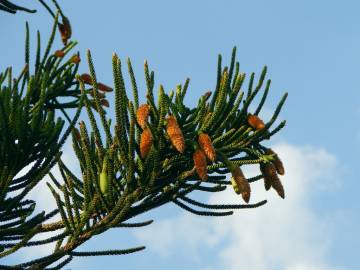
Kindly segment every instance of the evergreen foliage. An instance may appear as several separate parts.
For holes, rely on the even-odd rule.
[[[115,98],[115,121],[107,117],[105,108],[109,105],[104,95],[113,89],[98,81],[90,51],[86,55],[90,74],[77,75],[80,58],[79,53],[68,56],[77,42],[69,41],[72,32],[68,20],[60,10],[55,16],[53,29],[45,51],[41,53],[39,32],[34,70],[30,71],[29,42],[29,28],[26,24],[25,67],[18,77],[13,77],[11,68],[7,68],[0,76],[0,258],[16,252],[22,248],[56,242],[56,248],[50,255],[11,266],[0,265],[1,269],[60,269],[77,256],[94,256],[127,254],[143,250],[143,246],[121,250],[89,251],[76,251],[78,247],[92,237],[113,228],[143,227],[151,224],[153,220],[136,223],[127,223],[129,219],[170,202],[196,215],[213,217],[231,215],[235,209],[255,208],[265,204],[266,200],[249,204],[251,192],[250,183],[263,179],[267,190],[273,187],[281,197],[285,196],[278,174],[284,174],[284,168],[277,154],[263,144],[285,126],[285,121],[274,127],[275,122],[286,99],[287,93],[283,95],[270,120],[265,124],[258,116],[268,95],[271,81],[265,79],[267,70],[265,66],[256,84],[254,72],[250,77],[249,85],[245,94],[242,90],[246,74],[241,74],[234,47],[229,67],[222,67],[222,58],[219,54],[215,90],[202,94],[195,108],[189,108],[184,103],[190,80],[168,93],[161,84],[155,97],[155,76],[146,61],[144,65],[144,75],[146,83],[146,104],[139,104],[138,87],[130,59],[127,60],[127,70],[130,76],[132,89],[132,99],[125,87],[122,62],[115,53],[112,58]],[[36,202],[26,197],[31,189],[41,181],[48,173],[53,181],[47,184],[58,207],[49,213],[33,214]],[[246,203],[231,205],[203,203],[190,197],[192,191],[207,192],[223,192],[228,186],[232,186],[235,192],[241,195]],[[61,148],[71,132],[73,146],[81,171],[81,176],[76,176],[61,158]],[[260,175],[247,179],[240,169],[244,164],[259,164]],[[57,27],[65,44],[60,50],[54,51],[52,47]],[[90,122],[89,127],[82,120],[76,127],[82,107],[86,109]],[[53,236],[37,241],[31,240],[34,236],[45,232],[54,232]],[[63,179],[56,179],[49,171],[57,163]],[[249,111],[250,105],[258,94],[262,95],[254,112]],[[23,176],[17,177],[18,172],[30,165],[31,169]],[[72,120],[66,112],[70,109],[77,109]],[[54,222],[46,223],[53,216],[59,219]],[[55,119],[55,112],[59,112],[64,116]],[[232,173],[232,179],[226,180],[227,173]],[[0,1],[0,7],[5,5],[8,1]],[[64,118],[69,122],[66,129]],[[96,122],[96,113],[101,120]]]

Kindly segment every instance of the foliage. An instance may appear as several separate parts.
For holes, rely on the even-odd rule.
[[[251,193],[250,183],[264,178],[266,191],[273,187],[281,197],[285,196],[278,174],[284,174],[284,168],[277,154],[262,144],[285,126],[285,121],[273,127],[287,96],[282,97],[269,122],[265,123],[258,116],[268,95],[271,81],[265,80],[267,68],[263,69],[256,86],[254,72],[250,77],[246,94],[241,90],[245,80],[245,73],[241,74],[234,47],[229,67],[222,67],[222,56],[218,58],[217,77],[214,92],[203,93],[194,109],[183,104],[190,80],[167,93],[161,84],[156,99],[154,94],[155,82],[154,72],[149,70],[148,62],[143,65],[146,84],[146,104],[140,104],[137,84],[130,59],[127,60],[127,69],[130,76],[133,96],[131,100],[125,87],[121,59],[114,53],[112,61],[115,96],[115,120],[109,119],[104,108],[109,105],[104,94],[113,89],[98,82],[90,51],[86,52],[90,74],[76,75],[80,60],[79,54],[75,54],[64,60],[77,43],[68,40],[72,34],[69,22],[61,11],[55,17],[55,22],[45,52],[41,54],[39,32],[34,72],[30,75],[29,64],[29,30],[27,25],[25,66],[19,77],[13,79],[11,67],[0,74],[0,257],[4,257],[24,247],[41,245],[56,242],[56,248],[50,255],[12,266],[0,266],[5,269],[59,269],[71,261],[74,256],[93,256],[126,254],[142,250],[143,246],[121,250],[91,251],[75,251],[85,241],[112,228],[125,227],[139,227],[151,224],[152,220],[139,223],[127,223],[129,219],[170,202],[194,214],[202,216],[222,216],[231,215],[235,209],[254,208],[263,205],[266,201],[249,204]],[[25,198],[29,192],[48,173],[53,181],[47,184],[57,204],[57,208],[49,213],[33,214],[36,201]],[[221,204],[206,204],[189,197],[190,192],[222,192],[228,186],[232,186],[237,194],[241,194],[246,204],[227,205]],[[61,148],[70,133],[82,176],[76,176],[61,159]],[[260,172],[258,176],[246,179],[240,167],[246,164],[259,164]],[[59,50],[51,52],[55,34],[58,27],[65,46]],[[75,127],[82,107],[86,109],[90,122],[90,127],[80,120],[79,128]],[[45,232],[53,232],[54,236],[36,241],[30,241],[34,236]],[[254,112],[249,111],[250,105],[264,87],[260,101]],[[56,179],[49,171],[57,163],[63,179]],[[16,177],[18,172],[31,164],[31,168],[24,176]],[[65,121],[60,117],[55,119],[55,112],[61,112],[69,123],[65,130]],[[76,108],[75,116],[71,120],[66,111]],[[57,222],[45,223],[50,217],[58,217]],[[232,174],[231,180],[225,180],[228,173]],[[62,23],[57,22],[61,14]],[[96,121],[98,114],[100,121]]]

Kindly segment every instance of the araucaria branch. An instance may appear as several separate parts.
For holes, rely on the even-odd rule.
[[[78,256],[122,255],[143,250],[143,246],[121,250],[90,251],[82,252],[75,250],[87,240],[112,228],[147,226],[153,222],[128,223],[131,218],[170,202],[196,215],[213,217],[231,215],[235,209],[254,208],[265,204],[267,200],[251,203],[251,183],[263,179],[266,191],[273,187],[280,197],[285,198],[285,192],[279,176],[285,173],[284,167],[278,155],[263,144],[285,126],[285,120],[273,127],[287,96],[286,92],[279,102],[270,120],[266,122],[259,116],[269,91],[271,81],[265,79],[267,68],[263,69],[256,84],[254,73],[250,77],[246,93],[242,91],[246,76],[240,70],[234,47],[229,67],[222,67],[222,56],[218,58],[217,76],[214,90],[201,95],[195,108],[188,108],[183,101],[190,85],[190,80],[170,91],[159,85],[157,97],[154,93],[156,77],[146,61],[144,65],[144,74],[146,85],[146,101],[140,105],[138,88],[130,59],[127,60],[127,69],[131,79],[132,99],[125,87],[122,62],[115,53],[112,58],[114,85],[109,87],[98,80],[90,51],[81,58],[79,53],[69,55],[76,43],[72,41],[70,21],[59,11],[56,16],[50,39],[42,55],[40,51],[40,34],[34,69],[30,71],[29,30],[27,26],[25,66],[20,75],[14,78],[10,67],[0,74],[0,258],[16,252],[24,247],[56,243],[55,250],[47,256],[10,266],[0,265],[4,269],[59,269]],[[35,201],[25,197],[48,173],[53,181],[47,184],[58,207],[51,212],[34,214]],[[244,203],[228,205],[222,203],[208,204],[189,197],[192,191],[209,192],[223,192],[229,185],[241,196]],[[61,148],[70,133],[72,137],[73,148],[80,166],[81,176],[76,176],[61,157]],[[241,168],[247,164],[259,165],[259,175],[248,179]],[[52,49],[54,37],[58,29],[64,45],[56,50]],[[90,72],[79,75],[77,67],[86,58]],[[30,240],[35,236],[44,232],[54,232],[53,236],[37,241]],[[89,126],[78,118],[83,107],[86,111],[90,122]],[[55,178],[49,171],[57,163],[62,179]],[[110,105],[105,96],[114,90],[115,103]],[[250,112],[250,106],[257,95],[261,96],[259,104]],[[30,164],[31,168],[24,176],[18,177],[18,172]],[[115,119],[109,119],[106,112],[114,108]],[[75,116],[71,119],[67,112],[71,109],[76,109]],[[58,217],[57,221],[49,223],[50,217]],[[56,112],[63,116],[55,119]]]

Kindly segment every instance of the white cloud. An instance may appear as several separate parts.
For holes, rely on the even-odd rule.
[[[286,172],[285,176],[281,177],[285,190],[286,197],[283,201],[273,189],[265,192],[262,180],[252,184],[252,202],[256,202],[265,198],[269,200],[265,206],[255,209],[237,211],[232,217],[214,218],[198,217],[185,213],[170,219],[159,220],[151,226],[135,232],[135,236],[151,249],[162,256],[175,256],[179,249],[185,250],[187,256],[191,256],[195,260],[201,260],[198,250],[206,248],[210,252],[216,250],[217,266],[211,265],[213,269],[234,269],[261,270],[275,269],[298,270],[307,269],[334,270],[342,269],[333,266],[328,260],[327,253],[332,244],[330,229],[324,218],[318,215],[312,207],[312,200],[321,192],[338,188],[341,171],[335,157],[322,149],[315,149],[311,147],[297,147],[284,143],[273,147],[283,161]],[[209,199],[209,203],[242,203],[241,197],[237,196],[230,187],[226,191],[213,195]],[[258,166],[249,166],[243,170],[248,177],[258,174]],[[223,239],[227,239],[223,244]]]

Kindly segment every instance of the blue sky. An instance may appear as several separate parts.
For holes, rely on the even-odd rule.
[[[284,201],[268,193],[263,193],[260,186],[257,199],[267,198],[270,202],[262,209],[236,213],[235,217],[212,220],[194,217],[170,205],[145,215],[156,220],[150,229],[139,229],[127,231],[112,231],[89,242],[81,249],[124,248],[144,244],[148,247],[144,252],[123,257],[76,259],[67,269],[98,269],[103,266],[109,269],[139,269],[146,266],[150,269],[295,269],[358,269],[357,252],[360,248],[358,191],[360,187],[358,179],[358,152],[360,148],[360,95],[358,80],[360,56],[359,1],[262,0],[246,1],[185,0],[181,1],[108,1],[97,6],[98,1],[69,1],[60,1],[73,26],[73,39],[80,41],[77,48],[85,60],[85,51],[89,48],[92,52],[99,80],[112,84],[111,56],[114,51],[125,61],[126,57],[131,57],[141,90],[144,85],[142,68],[144,59],[148,59],[151,69],[155,70],[156,86],[162,83],[167,92],[190,76],[191,82],[186,100],[187,104],[194,104],[199,96],[215,86],[217,54],[221,53],[227,63],[233,46],[237,46],[242,71],[248,74],[254,71],[258,76],[264,64],[268,66],[268,77],[273,80],[265,111],[271,112],[285,91],[290,94],[280,117],[287,120],[287,126],[268,144],[278,150],[287,170],[284,180],[285,189],[289,191]],[[29,20],[33,38],[37,29],[41,31],[44,42],[50,31],[52,20],[35,0],[27,6],[40,9],[37,14],[0,15],[1,34],[0,69],[12,64],[18,71],[23,62],[23,54],[25,21]],[[240,200],[229,193],[212,196],[207,200]],[[88,71],[84,60],[80,71]],[[71,156],[71,149],[67,146],[65,155]],[[254,173],[253,168],[248,168],[247,174]],[[263,227],[264,222],[274,227]],[[19,257],[5,260],[17,261]]]

